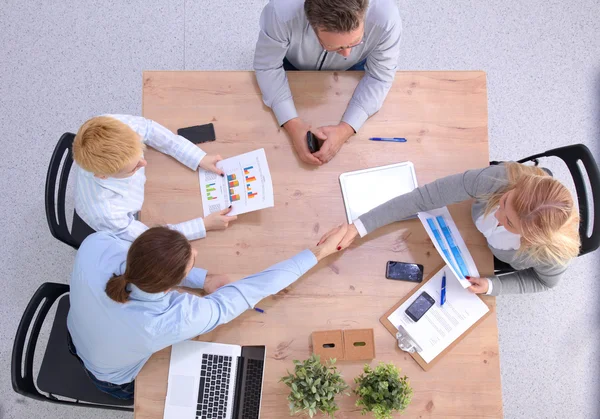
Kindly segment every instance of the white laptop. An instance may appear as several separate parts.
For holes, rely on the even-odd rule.
[[[168,388],[163,419],[258,419],[260,415],[260,408],[266,351],[264,346],[242,346],[196,341],[184,341],[172,346],[168,382]]]

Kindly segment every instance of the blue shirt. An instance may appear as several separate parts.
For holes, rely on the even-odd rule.
[[[112,178],[102,179],[83,169],[74,163],[73,168],[76,175],[76,181],[74,197],[76,213],[95,231],[107,231],[115,233],[118,237],[132,241],[149,228],[145,224],[135,219],[135,214],[141,210],[144,200],[145,168],[138,169],[132,176],[125,178]],[[197,146],[181,136],[175,134],[165,127],[151,120],[139,116],[123,115],[105,115],[124,123],[139,135],[140,141],[163,153],[170,155],[183,164],[193,170],[197,170],[200,162],[206,153]],[[191,220],[167,226],[182,233],[191,241],[207,236],[203,219],[199,217]]]
[[[70,287],[70,308],[67,325],[78,354],[89,371],[100,380],[116,384],[132,382],[153,353],[173,344],[210,331],[219,325],[229,322],[264,298],[278,292],[293,283],[317,263],[316,257],[308,249],[261,272],[222,287],[205,297],[174,291],[153,294],[147,293],[132,285],[129,301],[123,304],[111,300],[105,292],[106,283],[115,274],[119,275],[124,272],[127,252],[131,243],[106,232],[100,232],[89,236],[82,244],[76,256]],[[180,285],[202,289],[206,275],[206,270],[194,268]]]

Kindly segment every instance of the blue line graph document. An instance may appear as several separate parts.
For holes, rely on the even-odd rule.
[[[479,277],[479,273],[472,257],[466,245],[447,208],[447,207],[437,209],[426,212],[419,212],[418,216],[437,250],[460,283],[465,289],[471,285],[469,281],[465,279],[466,276]]]

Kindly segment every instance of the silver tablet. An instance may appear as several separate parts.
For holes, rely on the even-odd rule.
[[[344,173],[340,175],[339,179],[345,206],[348,222],[351,223],[360,216],[383,203],[393,198],[411,191],[417,187],[417,180],[413,164],[409,161],[400,163],[366,169]]]

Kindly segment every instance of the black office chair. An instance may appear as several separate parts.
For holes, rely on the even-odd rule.
[[[47,219],[51,234],[59,240],[77,249],[86,237],[95,231],[82,220],[74,210],[72,226],[70,232],[67,226],[65,207],[65,200],[68,178],[73,163],[72,154],[72,147],[75,135],[71,133],[65,133],[61,137],[52,155],[47,174],[45,190],[45,203]],[[61,162],[63,162],[61,171]]]
[[[11,367],[12,386],[17,393],[38,400],[61,404],[117,410],[133,411],[133,400],[123,400],[115,398],[97,389],[86,373],[80,362],[68,349],[67,315],[69,310],[69,286],[65,284],[44,283],[39,288],[30,301],[23,315],[18,328],[13,347]],[[50,335],[37,379],[37,389],[34,382],[33,371],[34,355],[41,327],[51,307],[58,299],[58,304]],[[28,331],[31,335],[26,343]]]
[[[597,249],[600,245],[600,171],[590,150],[582,143],[553,149],[519,160],[519,163],[533,162],[537,167],[540,158],[553,156],[562,159],[567,166],[575,185],[580,215],[579,235],[581,240],[580,257]],[[508,264],[494,258],[495,274],[504,274],[516,271]],[[578,162],[582,164],[589,178],[591,198],[590,200],[586,189],[584,176]],[[499,164],[500,162],[492,161],[490,165]],[[590,209],[589,202],[593,203]],[[589,226],[591,230],[588,235]]]

